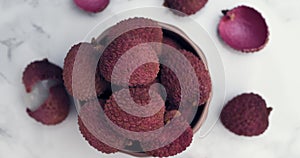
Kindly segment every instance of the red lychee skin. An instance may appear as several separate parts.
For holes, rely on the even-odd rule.
[[[203,62],[196,56],[190,52],[184,50],[179,51],[184,55],[194,69],[199,83],[199,87],[196,87],[193,85],[188,85],[182,81],[181,85],[185,85],[189,87],[188,89],[190,89],[189,94],[185,95],[188,96],[187,100],[183,100],[182,103],[183,105],[188,104],[187,106],[191,105],[194,106],[198,106],[202,105],[206,102],[208,101],[212,88],[211,80],[210,75]],[[163,65],[162,64],[160,79],[166,90],[168,95],[167,98],[170,102],[172,104],[175,106],[179,107],[181,100],[181,88],[178,79],[173,71],[167,67]],[[169,63],[177,63],[177,64],[182,61],[176,61],[179,59],[172,59],[174,58],[171,54],[166,54],[166,56],[163,56],[162,59]],[[189,76],[189,72],[183,72],[181,73],[185,73],[180,75],[186,76],[187,79],[192,76]],[[199,96],[197,105],[194,105],[197,101],[195,97]],[[193,94],[198,91],[200,92],[200,94]],[[194,89],[199,88],[199,90]],[[180,70],[180,67],[177,68]]]
[[[25,88],[28,93],[32,91],[33,86],[37,83],[44,80],[54,80],[57,82],[62,83],[62,69],[58,66],[52,63],[51,63],[46,59],[39,61],[35,61],[31,63],[28,65],[23,73],[23,77],[22,78]]]
[[[231,47],[236,50],[241,51],[247,53],[251,53],[256,52],[264,48],[267,43],[269,39],[269,32],[268,27],[265,20],[259,12],[253,8],[246,6],[240,6],[230,10],[224,10],[223,13],[224,15],[220,21],[218,27],[218,32],[222,40]]]
[[[28,65],[23,73],[22,79],[26,90],[29,94],[32,90],[33,86],[40,82],[44,80],[54,80],[57,84],[49,89],[49,95],[47,99],[37,110],[33,111],[28,108],[26,110],[30,117],[31,117],[45,125],[55,125],[61,122],[68,116],[70,103],[69,97],[63,85],[62,74],[62,69],[58,66],[50,62],[46,59],[39,61],[35,61]]]
[[[98,151],[108,154],[115,153],[119,151],[120,150],[118,150],[107,145],[103,143],[89,132],[89,131],[84,125],[80,118],[78,118],[78,122],[79,128],[82,134],[91,146],[98,150]]]
[[[193,137],[193,131],[192,129],[185,120],[181,117],[176,117],[176,113],[174,118],[170,121],[174,121],[172,126],[166,126],[162,132],[158,137],[154,138],[150,141],[146,142],[141,142],[141,145],[144,150],[153,149],[155,150],[145,151],[148,155],[156,157],[167,157],[176,155],[186,150],[187,147],[191,144]],[[173,140],[178,132],[181,132],[180,136]],[[170,141],[172,141],[172,142],[162,147],[159,147]],[[172,111],[171,111],[170,118],[176,112]],[[185,130],[181,129],[185,127]]]
[[[74,3],[80,8],[85,11],[93,13],[97,13],[103,11],[108,5],[110,1],[108,0],[74,0]]]
[[[159,67],[157,54],[159,54],[161,50],[162,34],[162,29],[157,22],[149,19],[139,18],[135,18],[133,19],[129,19],[121,22],[109,29],[108,34],[106,36],[107,46],[104,51],[100,59],[99,65],[100,71],[104,78],[108,81],[114,84],[124,86],[141,86],[146,85],[152,82],[156,78],[159,71]],[[147,58],[151,59],[152,63],[147,63],[141,66],[136,70],[134,74],[127,74],[131,76],[129,83],[124,79],[126,74],[119,74],[119,81],[112,80],[112,74],[116,64],[122,56],[134,47],[139,47],[137,48],[141,50],[134,50],[140,52],[140,56],[136,57],[135,61],[141,60],[141,58]],[[132,59],[127,59],[129,63],[136,62]],[[140,46],[141,43],[144,46]]]
[[[76,98],[80,100],[87,100],[95,98],[100,95],[106,90],[109,85],[101,76],[98,69],[98,63],[100,56],[99,50],[91,44],[87,43],[80,43],[73,46],[68,53],[65,59],[64,64],[64,68],[63,75],[64,83],[69,93]]]
[[[130,139],[137,140],[142,140],[149,139],[148,133],[143,132],[149,132],[154,131],[164,126],[164,115],[165,109],[164,102],[157,92],[152,91],[148,92],[143,87],[142,89],[136,88],[130,88],[130,94],[133,100],[137,105],[135,106],[131,104],[128,97],[123,97],[123,94],[129,89],[123,89],[119,91],[113,93],[109,100],[106,102],[104,110],[108,120],[112,122],[113,126],[112,127],[114,128],[118,127],[124,130],[118,130],[122,135]],[[137,116],[131,113],[129,113],[133,111],[144,116]],[[152,104],[148,105],[150,102],[150,98],[149,94],[152,94],[153,98],[151,100]],[[126,106],[124,107],[128,110],[124,111],[119,105]],[[150,106],[148,109],[142,108],[143,106]],[[115,100],[116,96],[117,96],[118,101]],[[136,107],[137,106],[141,106],[141,108]]]
[[[139,17],[134,17],[136,18],[132,18],[124,20],[115,25],[108,29],[105,33],[107,37],[106,38],[107,43],[104,44],[108,44],[118,37],[119,39],[121,35],[124,38],[130,38],[127,36],[131,36],[131,39],[135,39],[138,38],[140,39],[142,43],[152,42],[156,42],[161,43],[163,39],[163,34],[162,27],[155,21],[150,19]]]
[[[169,123],[172,119],[177,117],[181,116],[181,113],[177,110],[172,110],[170,111],[166,111],[165,114],[164,118],[165,124]]]
[[[163,95],[164,96],[166,96],[166,94],[164,94],[161,87],[159,86],[162,86],[158,78],[157,77],[154,81],[147,85],[143,86],[136,87],[132,88],[130,88],[130,90],[133,96],[134,94],[134,92],[138,90],[139,91],[142,93],[149,93],[150,90],[155,92],[157,93],[164,99]]]
[[[165,56],[164,53],[169,51],[171,48],[169,47],[172,47],[177,50],[181,50],[182,49],[182,45],[181,47],[180,43],[177,42],[176,39],[172,39],[174,38],[164,36],[163,39],[162,51],[159,55],[159,58],[163,58],[161,57]]]
[[[150,45],[139,45],[127,51],[125,56],[121,56],[125,54],[121,52],[120,53],[121,49],[116,50],[114,53],[103,54],[100,59],[100,71],[103,76],[109,81],[117,85],[126,87],[141,86],[147,85],[153,81],[154,81],[158,74],[159,70],[159,61],[157,56],[155,52]],[[133,71],[130,69],[125,68],[128,67],[132,68],[139,65],[137,64],[141,61],[145,61],[145,64],[143,64],[138,67]],[[125,76],[129,76],[129,82],[127,77]],[[131,44],[132,44],[136,41],[132,41]],[[146,62],[145,60],[150,61],[152,62]],[[103,59],[107,59],[104,62]],[[119,59],[122,58],[122,60]]]
[[[194,14],[203,8],[208,1],[209,0],[165,0],[164,5],[164,6],[174,10],[171,10],[176,14],[182,16],[190,15]]]
[[[226,128],[228,129],[232,132],[238,135],[249,136],[257,136],[263,133],[267,128],[269,124],[268,118],[272,108],[267,108],[265,100],[260,96],[256,94],[252,93],[248,93],[250,94],[243,94],[238,96],[234,98],[230,101],[227,104],[223,109],[221,115],[221,121]]]
[[[163,39],[163,43],[174,48],[180,50],[178,49],[182,49],[181,45],[175,40],[169,37],[164,37]]]
[[[36,110],[32,112],[28,107],[27,109],[27,113],[33,118],[37,121],[43,123],[41,124],[50,125],[55,125],[63,121],[68,116],[70,104],[70,100],[68,95],[63,85],[59,84],[50,88],[49,92],[49,96],[45,102]]]
[[[166,108],[167,112],[165,114],[165,122],[167,118],[167,121],[171,119],[168,118],[172,118],[171,116],[175,114],[179,115],[185,119],[188,123],[192,123],[192,122],[196,116],[196,114],[198,110],[199,106],[194,106],[190,105],[178,107],[178,105],[170,104],[168,100],[166,103]]]
[[[88,142],[90,145],[99,151],[108,154],[117,152],[120,150],[125,148],[127,141],[124,137],[120,136],[117,132],[113,131],[106,121],[104,117],[104,113],[102,109],[102,107],[104,103],[104,101],[98,100],[100,101],[94,100],[90,101],[83,105],[83,106],[80,110],[78,118],[78,122],[80,131],[83,136]]]

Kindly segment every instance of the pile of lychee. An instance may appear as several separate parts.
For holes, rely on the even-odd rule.
[[[65,86],[69,93],[76,99],[80,101],[80,107],[78,121],[81,133],[90,144],[98,150],[105,153],[113,153],[119,151],[140,152],[144,152],[151,156],[165,157],[175,155],[185,150],[192,143],[193,131],[191,125],[192,119],[189,120],[190,115],[195,115],[199,106],[203,106],[208,100],[210,96],[212,87],[211,82],[210,75],[204,63],[195,53],[185,49],[176,39],[169,38],[159,23],[150,19],[140,18],[133,18],[121,22],[113,26],[103,33],[99,38],[95,39],[90,43],[79,43],[71,48],[65,59],[63,77]],[[177,74],[172,71],[169,67],[159,63],[165,63],[171,65],[181,65],[182,59],[186,59],[190,65],[192,72],[185,72],[177,71]],[[192,73],[194,73],[198,88],[189,82]],[[177,58],[174,57],[173,53],[180,54],[182,58]],[[181,99],[182,93],[187,93],[184,101]],[[176,75],[185,76],[180,82]],[[186,84],[186,90],[181,90],[182,84]],[[194,95],[197,91],[199,95]]]

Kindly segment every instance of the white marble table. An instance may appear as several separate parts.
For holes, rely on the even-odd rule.
[[[176,157],[211,158],[229,157],[234,158],[250,158],[254,157],[261,158],[300,158],[300,108],[299,104],[300,76],[299,70],[300,66],[299,40],[300,32],[300,0],[228,0],[224,1],[216,0],[209,0],[207,6],[200,12],[192,17],[206,29],[216,44],[224,64],[226,79],[226,92],[225,101],[240,93],[253,91],[261,94],[274,109],[271,115],[269,128],[263,135],[253,138],[238,137],[224,128],[220,122],[216,124],[211,132],[203,138],[196,134],[192,145],[187,151]],[[76,121],[76,111],[73,107],[66,121],[59,125],[51,127],[43,126],[27,116],[25,111],[26,107],[23,102],[20,95],[23,89],[21,81],[21,74],[26,65],[32,61],[38,59],[47,58],[62,67],[64,57],[70,46],[82,40],[90,29],[94,27],[100,20],[120,11],[145,6],[161,6],[163,0],[113,0],[104,12],[94,15],[86,14],[76,9],[71,0],[0,0],[0,128],[0,158],[77,158],[116,157],[131,157],[122,154],[108,155],[101,154],[92,148],[84,141],[79,132]],[[222,43],[218,38],[216,28],[222,9],[232,8],[240,4],[247,4],[256,8],[262,12],[270,27],[271,34],[269,45],[259,53],[248,55],[242,55],[233,51]]]

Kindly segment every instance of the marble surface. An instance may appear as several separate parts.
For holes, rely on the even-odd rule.
[[[300,0],[229,0],[225,1],[215,0],[209,0],[207,6],[195,15],[191,16],[194,20],[201,24],[215,42],[224,65],[226,89],[225,102],[240,93],[253,91],[261,94],[274,109],[270,117],[270,125],[267,131],[259,137],[249,138],[237,136],[225,129],[219,121],[213,127],[209,134],[202,138],[196,133],[193,143],[186,152],[175,157],[214,158],[224,157],[239,158],[250,158],[255,157],[262,158],[281,158],[285,157],[300,158],[300,109],[298,97],[300,86],[299,62],[300,54],[298,50],[300,31]],[[0,0],[0,130],[0,158],[71,158],[120,157],[131,157],[123,154],[104,155],[91,148],[83,139],[80,134],[76,122],[76,109],[72,108],[71,113],[65,121],[57,126],[49,127],[40,124],[29,118],[25,111],[26,107],[22,99],[23,86],[21,82],[22,72],[28,63],[35,60],[46,58],[62,67],[64,57],[70,46],[82,40],[86,35],[100,20],[124,10],[142,7],[161,7],[162,0],[113,0],[104,12],[97,14],[87,14],[77,9],[71,0]],[[254,7],[263,13],[270,27],[271,36],[267,47],[258,53],[245,55],[235,52],[223,44],[217,36],[216,28],[222,9],[232,8],[241,4],[246,4]]]

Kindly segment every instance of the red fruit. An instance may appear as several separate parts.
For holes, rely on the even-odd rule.
[[[95,13],[103,11],[108,5],[110,1],[108,0],[74,0],[74,3],[80,8],[85,11]]]
[[[256,94],[250,93],[248,94],[243,94],[238,96],[234,98],[230,101],[227,104],[223,109],[221,115],[221,121],[225,127],[231,131],[232,132],[238,135],[251,136],[256,136],[262,134],[267,128],[269,123],[268,118],[272,108],[267,108],[265,100],[260,96]]]
[[[69,93],[77,99],[82,100],[87,100],[95,98],[103,93],[107,89],[109,85],[100,75],[98,69],[98,63],[100,56],[99,50],[92,45],[88,43],[80,43],[73,46],[68,53],[66,57],[64,62],[64,66],[63,77],[65,86]]]
[[[167,157],[176,155],[186,150],[187,147],[191,144],[193,137],[193,131],[192,129],[186,121],[181,117],[176,117],[176,115],[175,114],[175,118],[172,119],[170,123],[167,124],[159,135],[158,135],[150,141],[145,142],[141,142],[142,147],[148,155],[156,157]],[[175,111],[171,111],[172,114],[168,115],[170,116],[174,115]]]
[[[159,66],[157,54],[160,50],[161,46],[162,45],[158,44],[162,42],[162,30],[158,23],[150,19],[138,18],[130,19],[121,22],[109,29],[106,38],[106,44],[108,45],[101,56],[99,66],[101,73],[106,80],[114,84],[124,86],[143,86],[148,84],[155,80],[159,71]],[[155,42],[157,44],[152,44]]]
[[[172,11],[176,14],[182,16],[190,15],[194,14],[204,7],[208,0],[165,0],[164,5],[165,6],[171,9],[173,9]]]
[[[27,112],[31,117],[40,122],[46,125],[54,125],[60,123],[68,116],[70,103],[69,97],[63,85],[62,76],[62,69],[59,67],[51,63],[46,59],[45,59],[41,61],[36,61],[28,65],[23,73],[23,77],[22,79],[27,92],[27,93],[31,93],[35,89],[33,87],[39,83],[43,81],[47,81],[51,80],[55,82],[49,89],[49,94],[46,99],[38,108],[34,110],[27,108]]]
[[[199,106],[188,105],[184,106],[178,107],[178,105],[170,104],[168,100],[166,103],[166,109],[167,111],[165,115],[165,121],[171,120],[169,119],[172,114],[175,116],[174,114],[176,114],[184,118],[185,118],[186,121],[192,125],[193,120],[197,117],[197,113],[199,108]]]
[[[87,140],[89,144],[99,151],[108,154],[117,152],[120,150],[124,149],[127,143],[127,141],[124,137],[120,136],[117,132],[113,131],[107,122],[104,116],[104,113],[101,107],[104,101],[100,101],[94,100],[89,102],[88,102],[82,106],[79,113],[78,120],[79,128],[84,138]]]
[[[119,91],[113,93],[109,100],[106,102],[104,110],[108,120],[113,124],[113,128],[118,130],[120,133],[128,138],[135,140],[140,140],[149,139],[147,132],[154,131],[164,126],[164,115],[165,109],[164,102],[160,95],[154,91],[149,91],[144,88],[133,88],[129,89],[123,89]]]
[[[181,49],[182,48],[180,44],[174,39],[169,37],[164,37],[163,39],[163,43],[176,49]]]
[[[218,27],[219,34],[222,39],[226,43],[231,47],[239,51],[246,52],[255,52],[261,50],[267,44],[269,35],[268,27],[265,20],[259,12],[253,8],[246,6],[240,6],[231,10],[227,10],[223,11],[224,15],[221,20]]]
[[[118,23],[107,30],[104,34],[106,34],[105,41],[107,42],[104,44],[108,44],[111,42],[115,39],[120,37],[121,36],[126,39],[126,38],[135,39],[140,39],[142,43],[153,42],[159,42],[161,43],[163,38],[163,34],[162,27],[157,23],[159,22],[150,19],[138,17],[134,17],[136,18],[132,18],[124,20]],[[129,40],[123,44],[127,44],[126,43],[130,44]],[[127,37],[130,36],[132,37]]]
[[[175,52],[174,53],[164,53],[162,57],[163,63],[169,65],[173,65],[174,70],[170,69],[170,67],[162,64],[160,79],[166,90],[168,95],[167,98],[173,105],[178,107],[182,101],[182,105],[191,106],[196,106],[204,104],[209,98],[212,88],[210,75],[203,62],[196,56],[190,52],[184,50],[180,50],[180,53],[182,53],[183,57],[181,57]],[[196,78],[197,76],[197,81],[191,81],[194,74]],[[190,67],[191,65],[193,70],[187,70],[186,68]],[[195,83],[190,82],[198,82],[198,87],[195,86]],[[178,81],[180,76],[183,78],[182,81]],[[184,57],[187,59],[187,62],[181,59]],[[175,69],[178,71],[175,75]],[[185,98],[182,97],[185,96]]]

